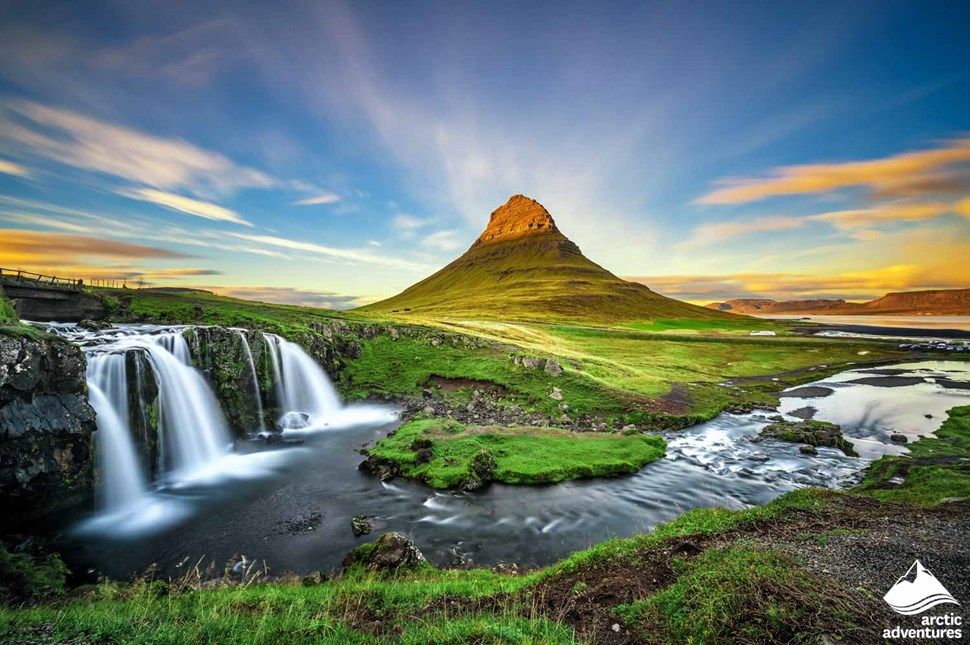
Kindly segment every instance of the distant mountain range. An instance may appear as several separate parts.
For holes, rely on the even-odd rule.
[[[710,309],[740,314],[777,314],[876,315],[970,315],[970,289],[953,289],[951,290],[932,290],[889,293],[882,297],[872,301],[863,303],[852,303],[839,299],[823,299],[780,301],[768,299],[737,299],[705,305]]]
[[[363,307],[359,311],[391,313],[400,316],[429,318],[591,322],[603,323],[686,318],[710,320],[727,320],[731,317],[720,312],[665,297],[640,284],[621,279],[585,257],[578,246],[561,233],[548,211],[538,201],[516,194],[492,213],[487,228],[463,255],[439,271],[391,298]]]

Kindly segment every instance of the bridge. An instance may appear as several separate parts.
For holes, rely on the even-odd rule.
[[[0,268],[0,289],[13,303],[18,316],[22,319],[35,321],[74,322],[86,319],[104,319],[108,312],[101,298],[85,291],[83,280],[34,273],[17,269]]]

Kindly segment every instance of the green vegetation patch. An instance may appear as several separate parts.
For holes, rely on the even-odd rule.
[[[0,324],[10,324],[19,322],[12,302],[8,299],[6,297],[1,288],[0,290]]]
[[[148,289],[143,290],[132,289],[128,290],[96,290],[109,310],[112,319],[127,322],[150,322],[164,324],[191,324],[254,328],[281,334],[286,336],[310,330],[310,325],[315,322],[328,323],[349,317],[339,312],[309,307],[276,304],[236,299],[200,291],[170,292]]]
[[[591,477],[630,474],[664,455],[666,443],[659,436],[576,433],[554,428],[521,428],[475,427],[437,420],[418,420],[404,425],[369,451],[370,459],[395,464],[400,475],[422,481],[434,488],[474,488],[488,481],[497,481],[512,484],[536,484]]]
[[[659,319],[647,321],[624,323],[622,327],[641,331],[656,332],[716,332],[735,333],[755,331],[774,331],[779,334],[788,333],[788,325],[776,321],[743,316],[736,316],[732,318],[707,319],[693,318]]]
[[[672,563],[677,578],[670,586],[644,599],[617,607],[615,613],[640,636],[650,642],[705,643],[814,642],[820,635],[867,625],[866,611],[847,594],[811,575],[795,563],[791,556],[780,552],[737,546],[729,548],[708,550],[695,558],[675,558]]]
[[[29,603],[44,600],[65,591],[68,569],[57,555],[36,556],[25,553],[11,553],[0,546],[0,603],[11,604]]]
[[[530,370],[511,362],[508,347],[497,347],[483,341],[475,346],[445,342],[433,346],[427,337],[401,337],[396,340],[386,335],[380,335],[362,342],[360,356],[347,364],[341,376],[341,387],[352,398],[387,394],[395,397],[419,395],[423,387],[430,385],[435,377],[470,380],[490,383],[502,390],[505,401],[550,414],[561,415],[560,402],[549,397],[553,387],[558,387],[572,414],[619,413],[624,410],[623,400],[629,397],[574,371],[567,371],[557,377],[551,377],[540,369]]]
[[[948,417],[932,438],[924,438],[910,445],[909,454],[901,456],[886,456],[873,463],[868,470],[865,478],[856,490],[868,496],[887,501],[923,505],[932,505],[949,498],[970,498],[970,406],[953,407],[948,412]]]
[[[524,603],[509,595],[522,587],[528,579],[497,575],[488,571],[438,571],[427,568],[403,578],[352,574],[337,580],[313,584],[202,585],[200,580],[139,581],[129,584],[105,582],[58,603],[16,610],[0,608],[0,636],[19,642],[106,642],[176,644],[187,643],[323,643],[346,644],[383,642],[412,643],[520,642],[573,643],[571,629],[539,617],[526,616]],[[450,611],[447,599],[462,598],[463,606]],[[491,601],[488,596],[506,599],[500,602]]]

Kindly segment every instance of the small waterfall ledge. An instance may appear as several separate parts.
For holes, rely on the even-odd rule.
[[[91,332],[66,324],[50,329],[82,346],[87,358],[87,378],[91,405],[97,411],[98,505],[101,515],[114,516],[136,507],[155,486],[178,485],[208,472],[217,462],[233,458],[233,438],[277,435],[285,430],[314,430],[326,428],[342,410],[340,399],[326,374],[300,346],[273,334],[215,327],[184,327],[126,326]]]

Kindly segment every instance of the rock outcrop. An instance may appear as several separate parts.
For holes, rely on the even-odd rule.
[[[521,195],[515,195],[510,198],[507,203],[491,213],[489,224],[472,246],[474,248],[493,243],[521,238],[525,236],[546,233],[557,235],[574,247],[578,253],[579,249],[561,234],[549,212],[537,201]]]
[[[374,543],[360,546],[353,550],[344,561],[344,569],[350,568],[355,565],[361,565],[369,571],[388,573],[416,568],[427,563],[427,560],[411,539],[404,535],[396,532],[387,532],[380,535]]]
[[[839,449],[851,456],[858,456],[854,449],[853,444],[843,437],[840,426],[831,423],[819,421],[813,421],[791,422],[783,421],[772,423],[761,430],[760,437],[770,437],[814,447],[824,446]]]
[[[93,437],[96,430],[95,413],[87,402],[86,362],[80,349],[63,340],[50,336],[36,337],[0,329],[0,502],[4,510],[2,521],[10,521],[25,514],[40,515],[77,503],[91,494],[94,480]]]

